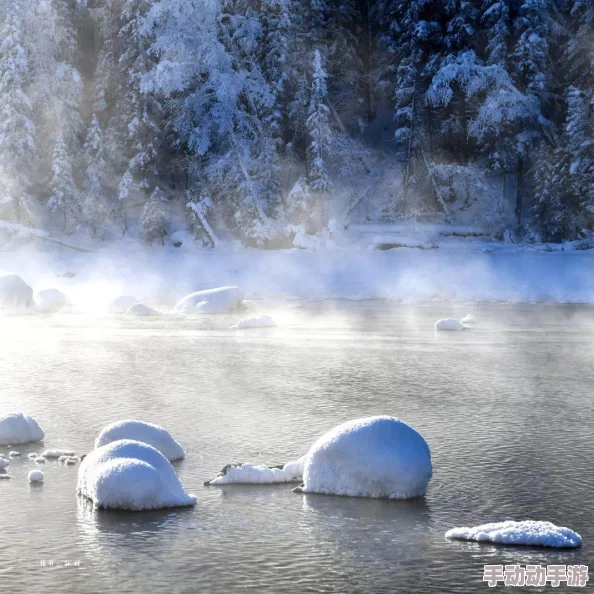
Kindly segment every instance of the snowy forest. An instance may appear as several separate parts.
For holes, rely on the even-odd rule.
[[[509,228],[525,241],[560,241],[587,236],[594,227],[594,4],[588,0],[90,0],[0,0],[0,220],[69,235],[81,232],[101,241],[133,233],[158,244],[180,220],[208,247],[226,235],[247,246],[284,247],[298,230],[311,234],[354,219],[381,222],[439,217],[445,222],[472,221],[497,239]]]

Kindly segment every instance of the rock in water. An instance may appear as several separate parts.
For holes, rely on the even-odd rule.
[[[22,278],[16,275],[0,276],[0,309],[22,309],[36,307],[33,298],[33,290]]]
[[[490,523],[472,527],[459,527],[449,530],[445,535],[447,539],[464,540],[512,545],[537,546],[559,548],[574,548],[582,545],[581,536],[569,528],[556,526],[550,522],[542,521],[524,520],[526,521],[507,521],[495,523]]]
[[[78,474],[77,493],[93,501],[95,508],[112,508],[132,510],[143,510],[196,505],[196,497],[185,493],[182,484],[170,463],[159,451],[147,444],[130,440],[120,440],[101,447],[88,454],[80,464]]]
[[[236,311],[244,300],[245,296],[242,290],[234,286],[224,287],[195,292],[181,299],[175,306],[174,311],[177,313],[190,313],[209,314],[226,313]]]
[[[267,327],[276,327],[276,324],[273,320],[269,315],[264,314],[262,315],[248,318],[244,318],[231,327],[234,329],[266,328]]]
[[[439,319],[435,324],[435,331],[459,331],[467,328],[457,320],[452,318]]]
[[[116,298],[109,302],[108,307],[108,313],[113,314],[125,314],[131,306],[140,302],[136,297],[129,295],[124,295]]]
[[[140,303],[135,303],[128,308],[126,312],[126,316],[143,317],[156,317],[161,315],[160,312],[144,304]]]
[[[155,448],[160,452],[170,461],[179,460],[185,458],[185,453],[182,447],[171,435],[167,430],[157,425],[151,423],[135,420],[122,420],[113,423],[105,427],[100,433],[95,442],[95,448],[99,448],[112,442],[124,439],[137,441],[145,443]]]
[[[44,432],[33,418],[21,413],[12,413],[0,417],[0,445],[22,444],[42,440],[44,437]]]
[[[31,470],[28,475],[28,479],[30,483],[43,482],[44,480],[44,473],[38,470]]]
[[[424,438],[412,427],[395,417],[377,416],[350,421],[331,430],[316,441],[307,454],[304,468],[302,492],[377,498],[406,499],[425,495],[432,472],[430,450]]]

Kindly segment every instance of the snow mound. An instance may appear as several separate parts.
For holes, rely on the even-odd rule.
[[[253,309],[257,309],[258,307],[257,303],[251,300],[243,300],[240,305],[242,309],[247,309],[245,310]]]
[[[20,452],[16,451],[10,451],[9,454],[10,457],[17,457],[21,455]]]
[[[12,413],[0,417],[0,445],[22,444],[42,440],[44,437],[44,432],[33,418],[21,413]]]
[[[193,293],[180,300],[175,306],[174,311],[177,313],[203,313],[207,314],[226,313],[236,311],[244,300],[245,296],[242,290],[234,286],[229,286],[220,288],[206,290]]]
[[[47,461],[45,457],[40,456],[35,458],[34,457],[34,461],[39,464],[45,464]]]
[[[136,297],[128,295],[124,295],[116,298],[109,302],[107,307],[108,313],[113,314],[125,314],[131,306],[140,302]]]
[[[293,246],[296,248],[308,250],[318,250],[320,247],[320,240],[318,236],[312,235],[307,234],[300,230],[295,235],[293,241]]]
[[[457,320],[452,318],[439,319],[435,324],[435,331],[457,331],[466,329],[466,326],[465,326]]]
[[[179,460],[185,458],[185,453],[182,447],[171,435],[168,431],[161,427],[151,423],[135,420],[121,420],[113,423],[105,427],[100,433],[95,442],[95,449],[99,448],[113,442],[124,439],[138,441],[149,445],[156,449],[170,461]]]
[[[75,465],[77,461],[75,458],[69,458],[65,460],[64,459],[64,464],[67,465]]]
[[[0,309],[22,309],[36,307],[33,298],[33,290],[22,278],[16,275],[0,276]]]
[[[92,451],[79,466],[77,492],[93,501],[95,508],[115,508],[133,510],[143,510],[195,505],[196,497],[185,493],[182,484],[170,463],[159,451],[147,444],[131,440],[119,440]]]
[[[379,498],[406,499],[425,495],[432,472],[430,450],[425,440],[416,430],[397,418],[388,416],[376,416],[347,422],[331,430],[317,440],[310,449],[306,457],[303,476],[304,482],[301,492]]]
[[[40,456],[47,459],[55,459],[59,458],[63,456],[73,456],[75,451],[69,450],[65,450],[53,449],[51,450],[47,450],[43,452]]]
[[[39,292],[36,296],[36,302],[38,311],[42,313],[54,313],[66,307],[70,307],[72,305],[66,295],[57,289],[47,289]]]
[[[237,484],[267,484],[291,482],[299,481],[302,477],[305,460],[304,456],[297,460],[289,462],[281,467],[270,467],[263,465],[239,464],[229,464],[222,469],[218,476],[205,484],[210,485]]]
[[[161,316],[160,312],[144,304],[140,303],[134,303],[127,309],[126,314],[128,316],[145,317],[156,316]]]
[[[9,466],[10,462],[4,458],[0,458],[0,470],[2,470]]]
[[[235,329],[263,328],[268,327],[276,327],[276,324],[273,320],[269,315],[263,314],[263,315],[247,318],[242,319],[231,328]]]
[[[475,316],[471,314],[469,314],[460,320],[461,325],[462,324],[476,324],[477,320]]]
[[[30,483],[39,482],[43,482],[44,480],[44,473],[38,470],[31,470],[28,475],[28,479]]]
[[[519,545],[561,548],[573,548],[581,546],[582,542],[580,535],[568,528],[557,526],[551,522],[541,521],[525,520],[523,521],[507,521],[495,523],[489,523],[473,527],[459,527],[449,530],[445,535],[447,539],[468,540],[480,542],[487,542],[512,545]]]

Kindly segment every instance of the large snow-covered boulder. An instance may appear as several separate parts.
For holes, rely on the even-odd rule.
[[[447,318],[438,320],[435,324],[435,331],[458,331],[465,330],[467,326],[465,326],[457,320],[453,318]]]
[[[32,288],[20,277],[15,275],[0,276],[0,309],[25,309],[35,307]]]
[[[170,463],[160,452],[148,444],[130,440],[119,440],[94,450],[84,458],[79,468],[78,474],[77,493],[93,501],[95,508],[112,508],[132,510],[143,510],[196,505],[196,497],[185,493],[183,486]]]
[[[128,308],[126,312],[126,316],[137,317],[156,317],[161,315],[160,312],[144,304],[140,303],[135,303]]]
[[[242,302],[245,298],[243,291],[239,288],[234,286],[211,289],[195,292],[181,299],[175,306],[174,311],[178,313],[194,313],[207,314],[226,313],[238,310],[241,306]]]
[[[244,484],[270,484],[292,482],[300,481],[303,475],[305,455],[297,460],[291,461],[282,466],[276,467],[269,467],[265,465],[239,464],[232,464],[226,465],[216,477],[204,484],[209,485]]]
[[[347,422],[331,430],[316,441],[307,454],[303,474],[304,483],[301,492],[379,498],[406,499],[425,495],[432,472],[430,450],[425,440],[416,430],[397,418],[388,416],[376,416]]]
[[[38,311],[42,313],[49,313],[56,312],[62,309],[62,308],[71,306],[71,303],[65,294],[57,289],[47,289],[41,291],[37,294],[35,299]]]
[[[569,528],[556,526],[552,522],[527,520],[521,521],[510,521],[490,523],[472,527],[459,527],[449,530],[445,535],[448,539],[477,541],[511,545],[537,546],[559,548],[572,548],[580,546],[582,542],[581,536]]]
[[[35,420],[31,417],[19,412],[0,416],[0,445],[15,445],[38,441],[44,439],[44,432]]]
[[[95,442],[95,448],[99,448],[112,442],[124,439],[139,441],[150,445],[162,453],[168,460],[173,461],[182,459],[186,456],[182,447],[171,435],[168,431],[161,427],[151,423],[135,420],[122,420],[113,423],[105,427],[100,433]]]
[[[117,297],[108,303],[108,313],[113,314],[125,314],[132,305],[139,303],[139,299],[134,296],[128,295],[125,295]]]
[[[261,315],[242,319],[235,324],[232,328],[235,329],[264,328],[269,327],[276,327],[276,324],[272,318],[269,315],[263,314]]]

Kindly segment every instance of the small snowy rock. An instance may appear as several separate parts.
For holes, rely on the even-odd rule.
[[[10,462],[4,458],[0,458],[0,470],[2,470],[9,466]]]
[[[233,286],[225,287],[195,292],[181,299],[175,306],[174,311],[177,313],[192,313],[207,314],[228,313],[238,310],[245,297],[243,291],[237,287]]]
[[[160,312],[144,304],[140,303],[136,303],[131,305],[126,312],[126,316],[143,317],[150,317],[161,316]]]
[[[29,453],[28,455],[28,459],[31,460],[35,460],[39,455],[40,454],[34,453]]]
[[[38,470],[31,470],[28,475],[28,479],[30,483],[43,482],[44,480],[44,473]]]
[[[61,310],[62,308],[72,306],[66,295],[57,289],[47,289],[39,292],[36,296],[36,302],[38,311],[42,313],[52,313]]]
[[[132,510],[143,510],[195,505],[197,497],[185,493],[182,484],[170,463],[159,451],[145,443],[129,440],[120,440],[94,450],[80,464],[78,474],[77,493],[93,501],[95,508],[112,508]]]
[[[105,427],[100,433],[95,442],[95,449],[99,448],[113,442],[124,439],[137,441],[145,443],[153,447],[163,454],[170,461],[179,460],[185,458],[185,453],[182,447],[171,435],[168,431],[161,427],[151,423],[135,420],[121,420],[113,423]]]
[[[224,467],[217,477],[206,483],[208,485],[239,484],[267,484],[293,482],[299,481],[302,477],[305,460],[305,456],[297,460],[289,462],[282,467],[270,467],[263,465],[241,464],[230,464]]]
[[[140,302],[136,297],[128,295],[124,295],[116,298],[109,302],[107,309],[109,314],[125,314],[131,306]]]
[[[439,319],[435,324],[435,331],[459,331],[467,328],[457,320],[452,318]]]
[[[69,458],[64,461],[65,464],[70,466],[71,465],[75,465],[77,461],[77,460],[73,458]]]
[[[25,309],[34,308],[35,304],[33,300],[33,290],[22,278],[16,275],[0,276],[0,309]]]
[[[465,540],[513,545],[537,546],[559,548],[573,548],[581,546],[582,542],[580,535],[568,528],[556,526],[550,522],[542,521],[526,520],[522,521],[508,521],[486,524],[473,527],[459,527],[449,530],[445,535],[447,539]]]
[[[16,451],[10,451],[9,453],[9,457],[17,457],[21,455],[20,452]]]
[[[376,416],[347,422],[333,429],[318,439],[313,445],[306,456],[303,476],[304,482],[301,492],[377,498],[406,499],[425,495],[432,472],[430,450],[425,440],[416,430],[397,418],[386,416]]]
[[[65,450],[53,449],[51,450],[47,450],[43,452],[40,456],[47,459],[57,459],[61,457],[65,456],[69,457],[74,455],[74,451],[70,450]]]
[[[460,320],[461,325],[462,324],[476,324],[477,320],[475,316],[471,314],[469,314]]]
[[[231,328],[235,329],[265,328],[268,327],[276,327],[276,324],[273,320],[269,315],[263,314],[263,315],[247,318],[242,319]]]
[[[21,444],[42,440],[44,437],[44,432],[33,418],[21,413],[12,413],[0,417],[0,445]]]
[[[257,309],[258,306],[257,303],[251,300],[245,300],[241,302],[241,309],[247,309],[245,310],[253,309]]]
[[[43,457],[41,456],[36,458],[35,457],[34,461],[39,464],[44,464],[48,461]]]

